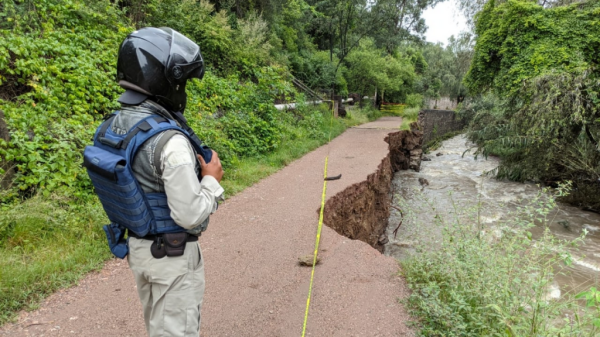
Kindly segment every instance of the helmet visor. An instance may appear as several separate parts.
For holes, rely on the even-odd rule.
[[[200,53],[200,49],[199,46],[188,38],[174,30],[172,30],[172,39],[170,55],[178,54],[184,61],[179,63],[190,63],[196,61]]]
[[[199,46],[190,39],[176,31],[169,28],[163,28],[165,31],[170,32],[172,37],[170,51],[166,69],[168,78],[175,82],[181,82],[194,77],[201,79],[204,72],[204,65]]]

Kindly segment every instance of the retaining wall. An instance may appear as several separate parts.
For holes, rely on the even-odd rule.
[[[437,137],[439,137],[451,132],[459,131],[463,129],[466,123],[457,118],[455,112],[451,110],[422,110],[419,114],[419,123],[423,131],[423,144],[426,144]]]
[[[426,101],[426,105],[428,109],[444,109],[448,110],[450,109],[454,109],[458,106],[456,100],[453,100],[448,97],[442,97],[439,99],[429,99]]]

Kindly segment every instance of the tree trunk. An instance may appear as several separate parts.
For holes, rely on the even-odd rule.
[[[373,103],[374,106],[377,106],[376,101],[377,103],[377,89],[376,87],[375,91]]]
[[[9,188],[12,184],[12,181],[14,177],[15,172],[14,171],[14,165],[12,162],[6,161],[0,156],[0,168],[5,172],[0,174],[0,188],[5,189]],[[2,110],[0,110],[0,139],[5,140],[3,141],[10,142],[10,134],[7,125],[4,120],[4,115]]]

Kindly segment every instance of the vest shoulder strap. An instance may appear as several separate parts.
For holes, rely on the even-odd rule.
[[[131,129],[130,129],[121,146],[122,149],[126,149],[133,138],[141,131],[147,132],[153,129],[153,125],[148,121],[152,120],[155,122],[154,124],[165,122],[168,122],[168,120],[160,116],[152,116],[144,119]]]
[[[106,132],[112,123],[112,122],[116,116],[116,114],[112,114],[107,118],[105,119],[103,123],[102,123],[99,131],[98,134],[100,137],[104,137],[106,133]]]

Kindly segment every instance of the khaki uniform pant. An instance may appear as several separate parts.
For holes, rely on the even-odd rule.
[[[128,261],[136,282],[139,295],[143,309],[146,329],[150,337],[198,337],[200,328],[200,312],[205,288],[204,267],[200,247],[197,242],[188,242],[182,256],[157,259],[152,256],[150,250],[151,240],[143,240],[129,237],[129,250]]]

